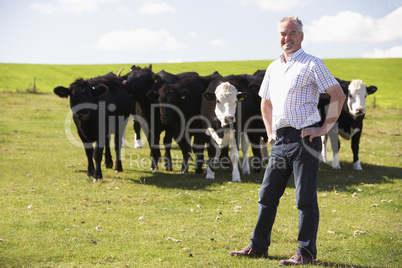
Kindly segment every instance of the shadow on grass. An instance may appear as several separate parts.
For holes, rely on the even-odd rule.
[[[318,257],[316,265],[309,265],[309,267],[319,266],[322,267],[343,267],[348,268],[346,267],[361,268],[366,268],[369,266],[356,266],[356,265],[349,263],[338,263],[326,261],[319,258]],[[290,258],[290,256],[284,256],[286,255],[281,256],[273,255],[269,255],[269,257],[267,257],[271,260],[275,260],[279,263],[280,260],[286,260]],[[368,267],[375,268],[379,268],[381,267],[371,266],[370,266]]]
[[[349,268],[347,267],[354,268],[380,268],[380,266],[357,266],[353,264],[348,263],[336,263],[332,262],[322,261],[318,259],[317,261],[317,265],[319,265],[321,267],[342,267]]]
[[[330,186],[334,188],[343,188],[347,190],[346,188],[356,186],[363,184],[370,184],[393,183],[393,179],[402,179],[402,168],[398,167],[390,167],[374,165],[363,163],[363,171],[354,171],[352,163],[348,162],[341,162],[342,170],[333,170],[331,165],[325,164],[324,163],[320,165],[319,175],[318,188],[327,190]]]
[[[358,266],[348,263],[338,263],[325,261],[318,258],[317,261],[318,262],[314,265],[310,265],[307,267],[313,267],[317,266],[322,267],[343,267],[348,268],[346,267],[361,268],[369,268],[367,267],[374,268],[381,268],[378,266]],[[270,261],[271,266],[274,265],[278,265],[281,259],[282,260],[286,260],[290,258],[292,256],[287,256],[283,255],[279,256],[280,255],[270,255],[269,254],[268,259],[274,263],[277,262],[277,264],[271,264],[271,262]],[[244,257],[232,257],[235,258],[246,258]]]
[[[152,185],[156,186],[160,188],[171,189],[179,189],[191,191],[192,190],[207,190],[208,187],[212,185],[218,185],[226,183],[231,181],[231,171],[216,171],[216,179],[214,180],[205,179],[205,173],[197,174],[190,172],[185,174],[181,174],[176,171],[168,172],[161,171],[151,172],[143,172],[150,176],[142,176],[138,179],[130,179],[130,171],[126,171],[128,175],[125,180],[130,180],[137,184],[143,184]],[[250,181],[248,180],[242,177],[243,182]]]
[[[385,182],[390,183],[395,179],[402,179],[402,168],[396,167],[389,167],[366,164],[363,163],[364,171],[354,171],[351,163],[347,162],[341,164],[342,170],[332,170],[331,166],[324,163],[320,165],[318,186],[319,190],[326,191],[330,188],[347,190],[347,188],[364,184],[380,184]],[[194,190],[206,189],[209,186],[218,184],[219,185],[231,182],[231,168],[226,169],[218,168],[215,174],[216,179],[212,180],[205,179],[205,173],[195,174],[190,167],[190,173],[180,174],[177,170],[169,172],[160,169],[155,172],[143,172],[145,176],[140,176],[139,179],[130,179],[130,173],[136,174],[136,172],[128,168],[124,171],[129,175],[125,178],[131,180],[135,183],[142,184],[148,184],[163,188]],[[232,182],[235,183],[249,183],[262,184],[265,169],[260,173],[253,173],[249,175],[245,175],[241,174],[241,178],[242,182]],[[294,188],[293,176],[291,176],[288,183],[288,187]]]

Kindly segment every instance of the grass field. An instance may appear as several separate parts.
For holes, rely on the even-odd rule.
[[[133,64],[86,65],[43,65],[21,64],[0,64],[0,91],[16,91],[25,92],[28,90],[32,90],[34,78],[37,92],[48,93],[52,92],[53,88],[60,85],[67,86],[79,77],[88,78],[111,72],[117,73],[120,69],[125,68],[123,74],[127,73]],[[331,59],[323,60],[334,76],[344,80],[360,79],[368,85],[376,85],[379,91],[375,93],[376,102],[376,106],[387,108],[402,108],[401,101],[401,96],[396,98],[394,92],[399,93],[399,87],[402,83],[402,58],[395,59]],[[238,74],[246,73],[251,74],[260,69],[265,69],[271,61],[240,61],[238,62],[208,62],[186,63],[161,63],[152,65],[155,73],[162,70],[176,74],[182,72],[191,71],[195,71],[202,75],[207,75],[217,71],[223,75]],[[372,106],[374,95],[368,97],[368,103]],[[138,64],[144,68],[147,64]]]
[[[48,66],[14,65],[37,76],[38,94],[25,94],[33,75],[21,76],[8,70],[13,65],[1,64],[0,79],[0,201],[0,267],[261,267],[276,267],[280,259],[293,255],[297,246],[297,211],[294,207],[295,191],[291,180],[281,201],[273,232],[269,259],[243,259],[229,256],[227,252],[247,246],[257,218],[258,190],[263,174],[242,175],[242,183],[230,183],[231,171],[218,169],[215,180],[205,180],[203,176],[194,174],[193,162],[189,174],[178,174],[181,156],[177,146],[173,151],[175,162],[174,172],[167,172],[161,169],[152,174],[148,168],[149,154],[145,138],[143,149],[131,149],[134,135],[131,124],[127,130],[123,164],[124,172],[117,174],[112,170],[104,169],[104,182],[94,184],[86,175],[86,158],[83,150],[69,143],[65,135],[64,120],[69,110],[68,101],[55,96],[51,91],[56,85],[69,85],[77,76],[90,77],[110,71],[117,72],[121,65],[99,66]],[[368,106],[361,143],[360,157],[364,172],[353,172],[350,142],[343,140],[340,155],[342,170],[334,172],[327,163],[320,166],[319,188],[320,224],[318,236],[318,267],[401,267],[402,246],[401,242],[402,110],[399,103],[400,67],[402,60],[393,60],[377,60],[389,69],[389,79],[379,80],[382,71],[374,68],[364,60],[327,60],[327,64],[335,76],[348,79],[352,69],[359,70],[358,77],[378,86],[379,90],[375,94],[377,107]],[[253,72],[266,66],[268,61],[238,63],[211,63],[154,65],[154,69],[163,69],[175,73],[191,70],[206,74],[215,69],[224,74]],[[11,79],[27,82],[20,84],[10,82],[6,87],[3,74],[8,72]],[[348,61],[346,69],[338,67]],[[52,79],[41,78],[40,73]]]

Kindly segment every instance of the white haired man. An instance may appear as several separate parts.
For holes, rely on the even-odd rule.
[[[297,17],[284,17],[279,22],[279,43],[283,51],[282,55],[268,67],[259,93],[262,98],[261,105],[261,110],[269,141],[272,145],[270,158],[259,193],[260,199],[258,203],[258,220],[251,238],[251,243],[240,251],[231,251],[228,256],[267,257],[270,244],[271,233],[280,199],[284,192],[290,175],[294,172],[294,177],[296,192],[296,202],[299,212],[299,222],[298,247],[295,255],[288,260],[280,260],[279,265],[315,264],[317,255],[316,242],[319,220],[319,212],[317,198],[317,191],[319,160],[321,149],[321,141],[320,136],[325,135],[335,123],[341,111],[345,96],[339,84],[330,73],[321,59],[305,53],[301,46],[304,37],[302,21]],[[320,93],[328,93],[331,97],[327,118],[321,128],[317,123],[320,119],[317,107]]]

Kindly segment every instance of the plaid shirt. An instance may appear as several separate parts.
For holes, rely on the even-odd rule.
[[[278,128],[291,127],[299,129],[312,125],[320,120],[320,116],[317,107],[320,93],[325,93],[326,89],[338,83],[330,73],[321,59],[308,54],[307,55],[302,48],[288,56],[287,62],[284,61],[283,53],[280,58],[269,65],[260,89],[259,94],[262,98],[270,100],[273,106],[272,117],[272,128],[274,134]]]

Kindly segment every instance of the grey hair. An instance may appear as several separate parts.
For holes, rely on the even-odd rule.
[[[301,20],[296,16],[286,16],[279,20],[279,24],[280,23],[287,21],[291,21],[297,24],[299,33],[303,33],[303,24]]]

